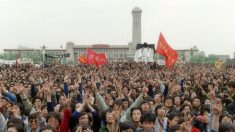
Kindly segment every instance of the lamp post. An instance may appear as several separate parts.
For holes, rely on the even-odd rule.
[[[46,48],[44,44],[42,47],[43,62],[43,66],[44,65],[45,59],[45,48]]]

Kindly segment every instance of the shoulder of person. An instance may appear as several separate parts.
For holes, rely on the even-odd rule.
[[[138,128],[137,127],[136,132],[144,132],[144,128]]]

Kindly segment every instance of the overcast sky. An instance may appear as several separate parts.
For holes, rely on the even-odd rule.
[[[0,49],[11,48],[16,48],[20,45],[32,48],[39,48],[44,44],[49,48],[60,48],[61,44],[64,48],[67,41],[72,41],[76,44],[93,44],[97,43],[114,44],[120,44],[124,45],[131,41],[132,35],[132,18],[131,11],[136,5],[143,10],[142,15],[142,42],[152,43],[156,44],[160,32],[162,32],[169,44],[176,49],[187,49],[195,45],[202,51],[206,51],[206,54],[212,53],[217,54],[229,54],[231,58],[235,49],[235,0],[0,0]]]

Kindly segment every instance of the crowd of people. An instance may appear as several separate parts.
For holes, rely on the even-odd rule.
[[[37,67],[29,65],[0,66],[0,132],[235,132],[235,66],[224,66],[218,69],[213,65],[197,64],[184,64],[170,68],[151,63],[119,62],[107,64],[98,68],[94,66],[86,65],[78,65],[74,66],[53,64],[41,67]]]

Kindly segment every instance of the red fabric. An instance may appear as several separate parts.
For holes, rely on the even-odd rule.
[[[91,49],[88,49],[87,52],[87,64],[93,64],[97,65],[98,68],[100,65],[103,65],[107,63],[107,59],[104,53],[99,54],[95,52]]]
[[[87,64],[96,64],[95,59],[94,59],[98,54],[92,50],[93,49],[88,48],[87,53]]]
[[[200,130],[194,127],[192,127],[191,132],[202,132]]]
[[[82,64],[86,64],[87,62],[87,57],[83,56],[85,55],[80,55],[77,59],[78,64],[80,62]]]
[[[178,54],[177,51],[176,51],[170,47],[170,46],[167,42],[162,34],[163,33],[160,33],[157,47],[156,52],[161,55],[165,57],[165,65],[168,67],[172,67],[175,62],[176,62],[178,58]]]
[[[70,132],[69,127],[69,120],[71,116],[71,112],[67,107],[64,111],[64,116],[61,122],[59,130],[56,131],[58,132]]]

